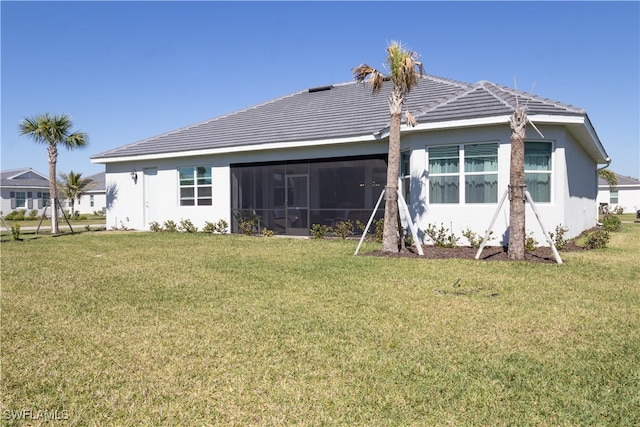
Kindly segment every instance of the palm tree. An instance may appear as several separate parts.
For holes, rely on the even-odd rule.
[[[59,175],[61,179],[59,183],[60,188],[65,196],[71,202],[70,211],[71,215],[74,215],[75,210],[74,209],[75,201],[80,199],[83,193],[95,185],[92,179],[88,178],[82,178],[82,173],[76,173],[71,170],[69,174],[62,172]]]
[[[57,115],[53,115],[47,114],[24,118],[19,125],[19,134],[28,136],[37,143],[47,144],[49,167],[49,180],[51,215],[51,234],[59,234],[58,225],[56,181],[56,165],[58,153],[58,145],[64,146],[68,149],[74,149],[83,147],[88,144],[88,137],[86,133],[80,132],[71,132],[72,123],[70,118],[67,114]]]
[[[392,41],[387,48],[387,58],[386,65],[389,71],[388,77],[365,63],[352,69],[355,80],[359,83],[364,82],[367,78],[374,94],[379,93],[385,80],[391,80],[393,88],[389,96],[390,122],[387,180],[385,190],[385,202],[384,225],[382,248],[383,252],[399,252],[397,231],[398,225],[398,207],[397,196],[400,156],[400,132],[402,108],[405,98],[414,87],[418,85],[424,72],[423,66],[417,53],[406,49],[400,42]],[[406,115],[407,124],[415,127],[415,120],[407,110]]]
[[[508,257],[511,260],[525,260],[525,177],[524,168],[526,124],[528,119],[525,110],[521,106],[517,106],[510,119],[510,126],[512,130],[511,139],[511,148],[509,198],[510,199]]]

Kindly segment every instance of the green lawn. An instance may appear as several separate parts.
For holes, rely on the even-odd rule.
[[[22,241],[3,241],[1,248],[1,421],[3,425],[38,425],[51,415],[63,418],[54,425],[86,425],[361,426],[514,426],[640,425],[640,226],[630,223],[612,236],[608,249],[562,253],[564,264],[459,260],[393,259],[353,254],[357,241],[292,239],[179,233],[93,232],[58,236],[29,236]],[[380,247],[366,243],[361,253]]]

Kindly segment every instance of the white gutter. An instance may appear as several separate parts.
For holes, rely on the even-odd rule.
[[[343,138],[257,144],[242,146],[234,146],[179,152],[173,152],[105,158],[101,157],[90,159],[91,163],[103,164],[132,161],[160,159],[200,156],[271,150],[344,144],[377,141],[387,138],[389,134],[389,126],[372,134]],[[485,126],[509,124],[510,115],[476,118],[417,124],[414,128],[403,123],[401,129],[402,133]],[[528,116],[535,123],[570,125],[582,125],[594,142],[602,156],[608,159],[596,134],[584,116],[538,115]]]

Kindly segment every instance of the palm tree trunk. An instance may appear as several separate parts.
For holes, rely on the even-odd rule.
[[[51,218],[51,234],[59,234],[58,221],[58,214],[56,177],[57,148],[55,145],[49,145],[48,149],[49,165],[49,182],[50,196]]]
[[[400,155],[400,135],[401,113],[393,111],[391,117],[389,140],[389,146],[387,172],[387,183],[385,189],[385,203],[384,226],[382,248],[383,252],[391,252],[395,253],[399,252],[397,231],[398,225],[398,195],[397,197]]]
[[[523,110],[517,109],[513,114],[511,118],[511,126],[512,130],[511,143],[510,182],[509,188],[510,206],[509,228],[508,259],[513,260],[525,260],[525,194],[524,151],[525,127],[527,118]]]

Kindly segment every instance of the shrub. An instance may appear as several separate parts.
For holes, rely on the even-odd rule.
[[[612,215],[606,215],[602,221],[602,225],[604,230],[610,232],[614,232],[619,230],[621,225],[621,220],[618,216]]]
[[[197,232],[197,227],[195,227],[191,220],[187,219],[181,219],[178,228],[178,230],[182,232],[193,233]]]
[[[375,240],[377,243],[381,243],[383,239],[384,227],[384,218],[380,218],[380,219],[374,221],[375,231]]]
[[[273,237],[274,235],[274,231],[269,229],[266,227],[265,226],[262,230],[262,233],[263,237]]]
[[[605,248],[610,238],[609,233],[604,230],[596,230],[588,235],[585,240],[585,247],[588,249],[596,249]]]
[[[469,244],[472,248],[478,249],[483,242],[484,238],[475,232],[468,228],[461,233],[468,240]],[[490,231],[488,236],[487,241],[494,240],[493,232],[494,231]]]
[[[211,222],[207,221],[206,221],[202,229],[203,232],[208,233],[214,233],[216,230],[216,225]]]
[[[428,224],[427,228],[424,232],[432,241],[435,246],[440,247],[447,247],[451,248],[456,246],[459,239],[455,234],[441,224],[440,228],[436,228],[436,226],[432,224]]]
[[[5,219],[8,220],[20,221],[25,219],[25,211],[23,210],[14,210],[5,216]]]
[[[225,234],[228,233],[229,227],[229,226],[228,222],[224,219],[220,219],[215,225],[215,227],[214,231],[221,234]]]
[[[539,243],[534,237],[533,232],[530,232],[528,236],[526,237],[525,242],[525,251],[532,252],[530,251],[535,251],[539,244]]]
[[[163,223],[163,227],[164,231],[169,232],[177,232],[178,230],[177,224],[172,220],[167,220]]]
[[[616,215],[622,215],[624,212],[624,207],[622,206],[617,206],[613,209],[613,213]]]
[[[345,239],[349,236],[353,235],[354,225],[350,220],[344,220],[346,221],[341,221],[336,224],[333,229],[333,232],[338,235],[343,239]]]
[[[20,240],[20,228],[21,228],[19,224],[17,224],[12,226],[11,227],[11,231],[12,239],[15,240]]]
[[[332,228],[326,225],[317,224],[313,224],[311,230],[310,230],[312,235],[314,239],[324,239],[328,233],[332,232]]]
[[[566,245],[567,242],[563,235],[568,231],[568,228],[562,226],[562,224],[558,224],[555,229],[555,232],[550,232],[549,235],[555,246],[559,250],[563,249]]]
[[[253,234],[253,229],[256,221],[249,219],[245,220],[244,220],[239,223],[239,227],[240,229],[244,234],[249,236]]]
[[[28,218],[32,220],[36,219],[38,215],[38,210],[36,209],[30,210]]]
[[[150,230],[150,231],[154,232],[158,232],[162,231],[162,227],[157,221],[153,221],[149,224]]]

